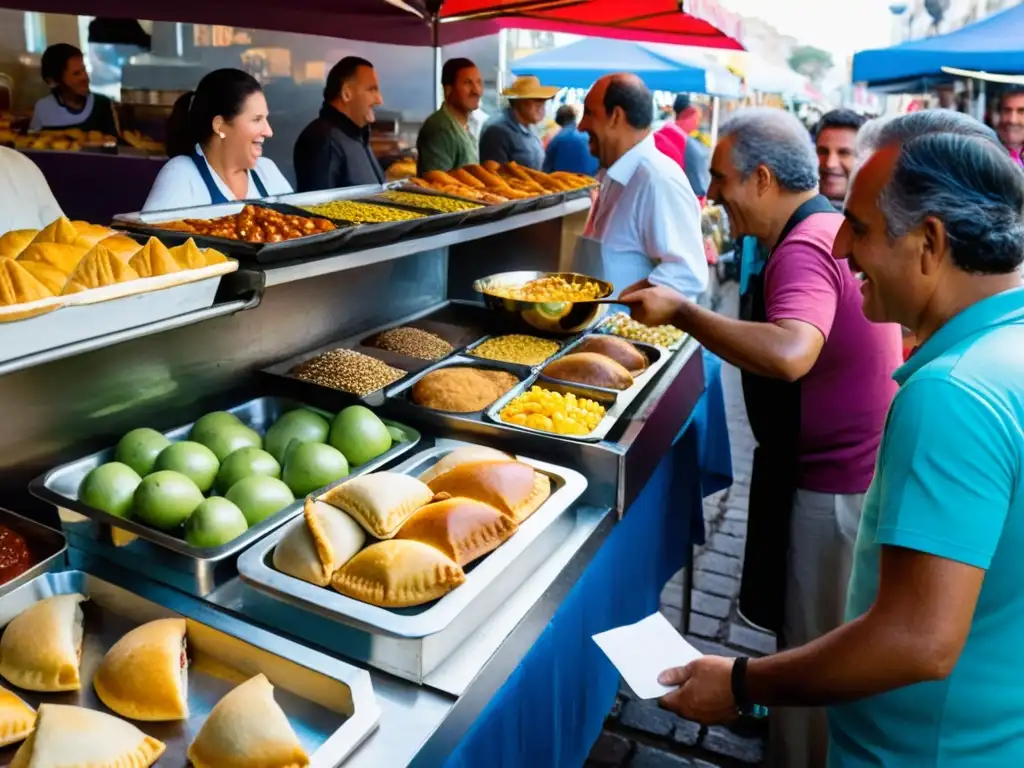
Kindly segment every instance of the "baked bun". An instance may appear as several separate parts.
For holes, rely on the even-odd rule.
[[[25,269],[23,265],[15,260],[5,259],[0,261],[0,307],[22,304],[48,298],[53,295],[42,282]]]
[[[572,352],[579,353],[593,353],[602,355],[616,361],[634,376],[646,369],[648,364],[647,358],[632,344],[624,339],[608,334],[594,334],[585,338]]]
[[[633,378],[629,371],[616,361],[603,355],[589,352],[569,354],[547,365],[543,370],[543,375],[557,380],[610,389],[621,390],[628,389],[633,383]]]
[[[181,271],[182,267],[180,267],[164,244],[155,237],[150,237],[146,244],[130,259],[129,265],[141,278],[165,275]]]
[[[109,228],[83,221],[73,221],[72,223],[77,231],[78,235],[76,243],[90,248],[100,242],[114,235],[114,231]]]
[[[37,230],[24,229],[22,230],[11,230],[0,236],[0,259],[7,258],[16,258],[32,241],[37,234]]]
[[[138,279],[138,274],[129,266],[115,256],[101,244],[98,244],[83,258],[69,278],[64,290],[65,295]]]
[[[141,250],[142,246],[135,240],[125,235],[117,234],[102,240],[101,243],[105,248],[119,258],[123,263],[128,263],[133,256]]]
[[[58,243],[32,243],[18,257],[19,262],[33,261],[47,264],[59,270],[66,276],[70,275],[88,252],[87,248],[77,245]]]

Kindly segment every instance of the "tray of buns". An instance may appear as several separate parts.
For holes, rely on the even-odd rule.
[[[289,207],[261,201],[225,203],[171,210],[118,214],[113,221],[113,227],[135,234],[155,237],[169,245],[181,245],[191,238],[201,246],[214,248],[241,260],[254,261],[261,264],[298,259],[312,258],[339,251],[356,228],[347,226],[339,226],[324,218],[296,211]]]
[[[587,478],[573,470],[476,445],[444,440],[389,471],[365,475],[307,499],[303,516],[250,548],[238,560],[239,573],[245,585],[301,612],[369,631],[404,638],[424,638],[444,631],[471,611],[481,621],[509,595],[569,534],[573,504],[587,488]],[[301,628],[302,620],[288,626]]]
[[[226,410],[208,413],[191,423],[163,433],[142,425],[122,436],[117,445],[55,468],[32,481],[28,490],[38,498],[56,506],[70,545],[190,593],[204,596],[235,575],[235,558],[244,548],[302,513],[302,499],[311,492],[380,468],[415,448],[421,437],[414,428],[380,419],[368,409],[359,407],[335,413],[315,410],[285,398],[261,397]]]
[[[159,585],[138,584],[133,592],[81,570],[41,575],[0,599],[2,697],[5,711],[5,746],[0,751],[0,765],[186,766],[191,765],[237,765],[242,758],[261,759],[261,765],[305,765],[329,768],[340,765],[375,728],[381,718],[368,673],[287,640]]]
[[[275,392],[319,407],[332,408],[345,403],[360,403],[373,408],[383,405],[388,388],[458,353],[489,333],[493,327],[493,315],[482,305],[470,302],[450,301],[392,323],[328,343],[275,364],[261,371]]]
[[[576,441],[599,442],[606,438],[635,400],[670,359],[670,354],[664,349],[603,334],[588,334],[566,346],[561,353],[489,407],[485,416],[492,422],[508,428]]]
[[[59,531],[0,507],[0,546],[5,554],[0,569],[0,598],[43,573],[64,568],[66,563],[67,541]]]

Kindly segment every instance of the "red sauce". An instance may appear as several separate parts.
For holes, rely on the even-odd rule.
[[[32,567],[33,559],[27,543],[23,537],[5,526],[0,525],[0,584],[7,583]]]

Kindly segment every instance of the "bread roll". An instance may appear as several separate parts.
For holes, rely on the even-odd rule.
[[[544,368],[543,372],[545,376],[563,381],[610,389],[621,390],[628,389],[633,383],[633,378],[623,366],[611,358],[598,354],[587,352],[569,354],[556,360]]]

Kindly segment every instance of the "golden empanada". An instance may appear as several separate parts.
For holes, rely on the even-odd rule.
[[[42,704],[39,708],[35,729],[14,756],[10,768],[146,768],[155,764],[165,750],[165,744],[147,735],[131,724],[101,711],[66,705]]]
[[[206,256],[191,237],[183,244],[170,249],[170,254],[182,270],[192,269],[198,269],[207,266]]]
[[[33,730],[36,718],[36,712],[16,695],[5,689],[0,688],[0,747],[11,745],[24,740]]]
[[[138,279],[138,274],[129,266],[125,264],[101,244],[98,244],[84,257],[70,276],[64,291],[65,295]]]
[[[432,500],[433,494],[428,486],[416,478],[401,474],[382,472],[362,476],[349,480],[324,494],[320,500],[338,508],[352,516],[369,533],[379,539],[391,539],[412,513]]]
[[[136,241],[128,236],[119,234],[103,239],[101,245],[125,263],[129,263],[132,257],[141,250],[142,246]]]
[[[133,720],[152,721],[182,720],[188,718],[187,685],[187,660],[185,652],[186,623],[183,618],[167,618],[146,623],[127,633],[109,649],[95,675],[93,682],[97,695],[110,709],[122,716]]]
[[[33,243],[24,250],[18,257],[19,264],[31,261],[45,263],[61,271],[66,277],[71,274],[89,250],[79,245],[55,243]]]
[[[458,448],[445,455],[436,464],[421,475],[420,480],[428,485],[432,480],[462,464],[479,461],[494,460],[503,461],[513,459],[511,455],[488,447],[472,445]]]
[[[60,295],[68,278],[67,274],[48,263],[37,261],[19,261],[18,263],[47,289],[51,295]]]
[[[0,640],[0,675],[14,685],[27,690],[43,692],[75,691],[80,688],[79,669],[83,636],[81,603],[88,598],[80,594],[70,594],[50,597],[35,603],[13,619],[6,627]]]
[[[205,263],[206,267],[228,262],[229,260],[227,256],[215,249],[211,248],[207,248],[204,252]]]
[[[164,244],[155,237],[151,237],[143,248],[130,259],[129,266],[141,277],[154,277],[181,271],[181,269]]]
[[[303,768],[309,765],[309,759],[280,707],[273,698],[273,687],[263,674],[259,674],[233,689],[214,706],[196,738],[187,750],[187,757],[195,768]]]
[[[52,222],[37,233],[33,239],[32,243],[42,243],[75,244],[79,238],[79,234],[77,229],[71,221],[65,217],[60,217]]]
[[[506,459],[506,461],[481,461],[462,464],[428,483],[435,494],[445,493],[452,497],[464,496],[493,506],[520,524],[536,511],[550,495],[551,490],[548,476],[521,462]]]
[[[71,222],[77,231],[78,236],[76,243],[90,248],[115,234],[112,230],[107,227],[90,223],[85,221],[76,221]]]
[[[436,548],[459,565],[464,566],[495,549],[518,530],[517,523],[488,504],[466,498],[452,498],[430,504],[415,512],[400,530],[396,539],[418,541]]]
[[[42,283],[24,268],[17,260],[3,259],[0,263],[0,307],[26,303],[50,297],[52,295]]]
[[[420,605],[441,597],[465,582],[465,573],[461,567],[435,548],[417,541],[402,539],[394,539],[376,543],[364,549],[335,573],[331,585],[343,595],[381,607],[396,608]]]
[[[276,569],[301,580],[321,586],[328,586],[333,573],[359,551],[365,543],[366,535],[361,527],[348,514],[327,503],[306,498],[303,519],[294,521],[291,528],[274,549],[273,564]]]
[[[11,230],[0,236],[0,259],[7,258],[15,258],[27,248],[37,234],[38,230],[23,229],[21,230]]]

